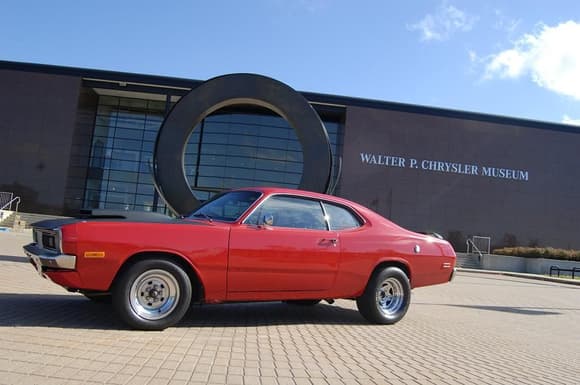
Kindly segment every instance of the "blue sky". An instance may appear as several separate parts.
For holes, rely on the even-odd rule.
[[[468,1],[464,0],[382,1],[281,0],[211,1],[35,1],[4,1],[0,15],[0,60],[18,61],[182,77],[202,80],[226,73],[251,72],[271,76],[301,90],[504,115],[536,120],[580,124],[580,1],[576,0],[500,0]]]

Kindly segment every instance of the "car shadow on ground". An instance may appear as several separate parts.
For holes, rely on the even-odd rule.
[[[553,311],[549,311],[545,308],[523,307],[501,306],[495,306],[473,305],[460,305],[456,304],[454,305],[447,305],[450,306],[464,308],[502,312],[517,314],[534,316],[547,315],[559,315],[563,313]]]
[[[501,306],[479,305],[444,304],[422,303],[414,303],[414,305],[445,306],[463,308],[479,310],[483,310],[501,312],[533,316],[552,315],[562,315],[561,311],[565,311],[569,310],[576,311],[580,309],[570,308],[565,308],[527,307]]]
[[[129,328],[115,316],[111,304],[93,302],[80,295],[18,294],[0,293],[0,306],[3,310],[0,314],[0,327],[52,327],[57,328],[126,330]],[[321,303],[315,306],[299,306],[276,302],[264,302],[262,303],[242,303],[211,305],[194,305],[176,327],[220,327],[263,326],[305,324],[351,325],[368,324],[356,310]]]
[[[323,303],[313,306],[290,305],[282,302],[260,302],[256,303],[240,303],[194,306],[183,319],[180,325],[190,327],[209,327],[220,326],[224,327],[247,326],[261,326],[303,324],[325,324],[334,325],[343,324],[352,325],[369,324],[357,310]]]
[[[27,257],[21,256],[16,256],[0,255],[0,261],[15,262],[25,263],[29,263],[29,261]]]

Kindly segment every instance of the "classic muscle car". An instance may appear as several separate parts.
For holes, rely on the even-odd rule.
[[[187,216],[176,218],[155,214],[92,210],[79,218],[43,221],[33,224],[34,242],[23,248],[40,274],[71,291],[80,292],[92,300],[110,299],[120,318],[134,329],[161,330],[179,322],[192,303],[215,303],[245,301],[283,301],[289,304],[310,305],[339,298],[356,300],[359,311],[369,322],[391,325],[403,318],[409,306],[412,288],[448,282],[453,278],[456,257],[451,245],[438,237],[415,233],[402,228],[363,206],[337,197],[296,190],[260,187],[228,191],[218,195]]]

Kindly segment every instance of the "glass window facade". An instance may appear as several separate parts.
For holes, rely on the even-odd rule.
[[[93,135],[87,182],[85,193],[84,207],[130,210],[166,212],[167,209],[154,190],[151,169],[154,143],[165,114],[165,101],[157,101],[107,96],[100,96],[99,99]]]
[[[303,167],[301,147],[294,130],[284,119],[267,111],[248,109],[220,110],[205,119],[193,130],[186,147],[184,162],[187,178],[196,198],[203,202],[218,192],[226,189],[251,186],[275,186],[296,188],[299,184]],[[166,102],[100,95],[91,150],[89,173],[85,195],[84,207],[167,212],[167,207],[154,189],[152,174],[152,161],[155,140],[166,111]],[[338,140],[342,124],[325,120],[335,159],[335,175],[337,167]]]

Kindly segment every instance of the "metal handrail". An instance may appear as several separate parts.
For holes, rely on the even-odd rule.
[[[13,198],[1,207],[0,206],[0,210],[3,210],[7,208],[8,206],[8,210],[11,211],[12,205],[14,202],[16,206],[16,208],[15,212],[18,213],[19,204],[21,203],[21,198],[18,196]]]
[[[550,278],[553,274],[553,272],[557,272],[557,276],[559,279],[561,271],[562,272],[570,272],[573,280],[574,278],[575,280],[575,275],[576,273],[580,273],[580,268],[576,267],[568,268],[560,268],[559,266],[553,265],[552,265],[549,272]]]
[[[467,252],[469,255],[470,251],[470,244],[471,246],[472,253],[475,250],[479,256],[480,260],[483,256],[483,254],[479,249],[474,243],[472,239],[467,239],[466,243],[467,247],[466,253]]]

